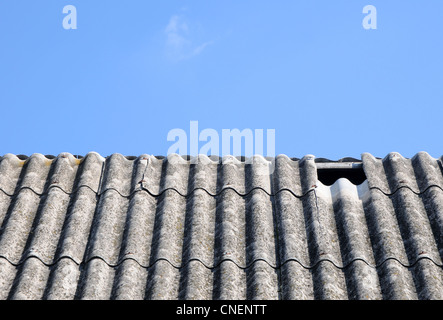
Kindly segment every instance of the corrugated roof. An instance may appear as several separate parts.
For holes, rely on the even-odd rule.
[[[271,159],[258,156],[243,161],[231,156],[218,158],[203,156],[188,158],[173,155],[163,158],[146,155],[128,158],[116,153],[106,158],[91,152],[81,159],[66,153],[50,158],[37,153],[28,158],[7,153],[0,161],[0,299],[443,299],[443,179],[441,161],[421,152],[409,160],[396,153],[391,153],[381,160],[365,153],[360,160],[367,180],[358,186],[343,178],[328,186],[317,180],[317,164],[329,161],[309,155],[297,160],[281,155]]]

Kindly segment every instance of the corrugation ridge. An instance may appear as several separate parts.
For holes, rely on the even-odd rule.
[[[228,157],[232,157],[241,162],[247,162],[248,158],[241,156],[224,156],[212,155],[200,154],[197,156],[184,155],[180,155],[173,153],[173,155],[176,155],[186,161],[190,162],[194,159],[198,157],[206,157],[209,161],[216,162],[220,162],[223,158]],[[322,158],[317,158],[319,162],[338,162],[361,161],[353,157],[343,157],[337,160],[333,160],[328,158],[320,157]],[[260,156],[269,161],[278,157],[285,157],[292,161],[300,161],[301,158],[294,157],[290,157],[284,154],[279,154],[274,157],[269,157],[257,154],[253,156]],[[25,161],[31,157],[27,155],[18,155],[9,153],[2,156],[0,156],[0,162],[6,155],[11,155],[16,156],[18,160]],[[78,155],[74,155],[70,153],[65,153],[70,155],[79,160],[83,161],[86,156]],[[58,155],[47,155],[39,154],[50,160],[56,159]],[[129,156],[121,155],[130,161],[135,160],[139,157],[137,156]],[[168,157],[162,156],[149,155],[159,160],[166,160]],[[110,156],[103,156],[96,152],[92,151],[88,153],[94,153],[98,155],[103,158],[106,158]]]
[[[40,193],[36,191],[32,188],[27,186],[21,187],[13,194],[9,194],[2,189],[0,187],[0,191],[4,193],[6,195],[10,197],[14,197],[18,195],[21,191],[26,189],[31,191],[38,196],[43,196],[47,195],[52,188],[57,188],[61,190],[63,192],[68,195],[73,195],[79,190],[82,188],[88,188],[92,191],[98,195],[101,195],[91,187],[87,185],[81,185],[72,190],[72,192],[68,192],[62,188],[63,187],[56,185],[52,185],[54,186],[49,186],[44,192]]]
[[[18,256],[19,261],[28,255],[35,255],[49,263],[53,259],[58,247],[59,239],[68,213],[72,198],[58,189],[54,189],[47,196],[42,198],[37,214],[34,219],[32,228],[29,233],[26,245],[22,253],[20,259]]]
[[[107,193],[99,198],[96,204],[85,252],[85,259],[89,257],[105,255],[109,260],[118,261],[118,257],[120,253],[124,232],[126,217],[128,211],[129,199],[120,196],[116,191]]]
[[[2,250],[1,255],[11,261],[18,265],[23,261],[25,261],[27,256],[37,255],[42,260],[44,259],[47,263],[51,263],[58,255],[59,251],[70,247],[62,247],[60,242],[65,236],[65,225],[72,213],[72,205],[77,201],[77,197],[83,195],[83,190],[89,195],[93,202],[91,208],[97,207],[97,200],[94,191],[89,188],[79,189],[77,193],[71,195],[64,193],[58,186],[57,189],[50,189],[56,193],[53,195],[57,198],[52,198],[52,192],[50,192],[46,195],[42,196],[37,195],[31,191],[21,191],[29,194],[38,199],[39,203],[36,215],[33,219],[31,230],[28,233],[25,247],[19,256],[14,256],[6,250]],[[47,245],[53,241],[39,240],[37,239],[45,236],[46,234],[58,244],[53,243],[53,253],[45,258],[43,253],[33,253],[29,251],[49,249]],[[39,228],[45,228],[49,226],[51,234],[49,235],[47,231],[39,230]],[[63,217],[61,220],[52,216],[53,214],[62,215]],[[12,200],[10,208],[14,208],[16,200]],[[87,215],[87,210],[83,210],[83,216]],[[19,199],[21,193],[19,193],[16,199]],[[83,204],[88,204],[88,201],[83,201]],[[42,215],[49,215],[46,218]],[[22,223],[26,219],[21,219]],[[7,223],[5,227],[9,227]],[[88,230],[86,234],[90,233]]]
[[[412,264],[406,264],[394,257],[387,258],[379,264],[374,266],[369,263],[364,259],[356,258],[352,260],[344,266],[339,266],[330,259],[321,259],[311,266],[306,266],[296,259],[287,259],[285,262],[278,266],[274,266],[264,259],[256,259],[247,265],[245,266],[241,266],[231,259],[224,259],[220,261],[213,267],[208,266],[202,261],[195,258],[189,260],[185,265],[177,266],[165,258],[160,258],[156,260],[148,266],[140,264],[136,259],[128,257],[123,259],[116,264],[109,264],[104,258],[97,256],[91,257],[86,261],[79,263],[69,256],[64,256],[60,257],[53,263],[48,264],[38,257],[33,255],[31,255],[18,264],[12,262],[0,255],[0,259],[4,260],[14,267],[21,267],[28,259],[37,259],[43,265],[47,267],[53,267],[63,260],[70,260],[79,266],[86,267],[91,262],[95,260],[100,260],[106,264],[109,268],[116,268],[123,264],[125,261],[130,260],[138,264],[141,268],[148,269],[152,268],[161,261],[166,262],[175,269],[180,270],[185,268],[192,262],[200,262],[207,270],[214,270],[220,267],[224,262],[231,262],[241,270],[245,270],[250,268],[259,262],[264,262],[270,267],[275,270],[279,269],[290,262],[295,262],[300,265],[303,269],[310,270],[317,268],[321,264],[325,262],[329,263],[339,270],[344,270],[351,267],[356,262],[362,262],[372,269],[377,269],[382,267],[386,263],[390,261],[395,261],[403,267],[408,269],[413,268],[422,260],[426,260],[431,262],[438,267],[443,268],[443,264],[439,264],[429,257],[425,256],[417,258]]]
[[[28,187],[40,193],[45,192],[45,189],[50,185],[50,181],[51,177],[54,172],[56,165],[57,167],[56,159],[51,159],[49,160],[40,154],[34,154],[24,162],[18,178],[15,182],[14,189],[15,190],[20,187]]]
[[[429,155],[427,152],[422,151],[417,153],[412,158],[406,158],[397,152],[390,152],[382,159],[375,157],[369,153],[363,153],[362,156],[363,168],[366,174],[370,189],[371,188],[377,188],[385,194],[394,194],[399,188],[408,187],[415,193],[421,193],[423,188],[427,189],[431,186],[438,186],[443,189],[443,177],[439,178],[440,181],[429,182],[427,177],[423,167],[430,166],[440,169],[440,174],[442,171],[442,158],[435,158]],[[413,174],[405,177],[405,181],[401,181],[393,182],[394,175],[403,173],[408,173],[408,171]],[[420,182],[416,174],[425,174],[424,178],[425,182]],[[399,165],[398,161],[402,164],[407,163],[407,167],[395,167]],[[415,186],[411,186],[408,184],[416,184]],[[413,181],[408,181],[410,177]],[[435,170],[431,170],[433,174]],[[430,182],[430,186],[426,183]]]
[[[315,263],[308,266],[305,265],[296,258],[289,258],[279,265],[273,265],[266,260],[259,258],[255,259],[245,266],[239,265],[235,260],[228,258],[223,259],[213,266],[209,266],[199,259],[195,258],[191,258],[185,263],[178,266],[174,264],[165,258],[159,258],[148,265],[141,264],[137,259],[130,257],[126,257],[120,260],[115,264],[111,264],[104,258],[100,256],[93,256],[84,261],[80,262],[80,263],[70,256],[64,256],[58,257],[53,263],[47,263],[37,256],[33,255],[29,255],[18,263],[14,263],[4,256],[0,256],[0,258],[6,261],[15,267],[18,267],[22,265],[29,259],[36,259],[46,266],[51,267],[57,265],[59,261],[69,259],[77,265],[85,266],[93,260],[101,260],[110,267],[114,268],[118,267],[127,260],[131,260],[137,263],[141,267],[147,269],[151,268],[160,261],[164,261],[168,263],[176,269],[185,269],[190,262],[199,262],[208,269],[212,270],[218,268],[223,263],[228,261],[236,265],[240,269],[247,269],[259,261],[264,262],[270,267],[274,269],[278,269],[290,262],[295,262],[305,269],[310,270],[316,268],[321,263],[328,262],[338,269],[342,270],[347,268],[357,261],[363,262],[371,268],[376,269],[381,267],[389,261],[395,261],[405,268],[412,268],[421,260],[426,260],[430,261],[437,266],[443,268],[443,264],[440,264],[429,257],[424,255],[418,258],[414,261],[412,263],[406,264],[400,260],[394,257],[389,257],[385,259],[380,263],[376,265],[371,264],[363,258],[355,258],[351,260],[346,264],[342,266],[338,265],[330,259],[318,259]]]
[[[19,267],[24,264],[27,260],[31,259],[35,259],[39,260],[42,264],[48,267],[51,267],[57,265],[59,261],[63,260],[68,259],[72,261],[77,265],[80,265],[84,262],[80,263],[78,262],[73,258],[69,256],[62,256],[56,259],[51,263],[48,263],[39,257],[35,255],[28,255],[23,259],[22,259],[17,263],[14,262],[10,260],[6,257],[2,255],[0,255],[0,259],[7,261],[7,262],[15,267]]]
[[[246,262],[253,261],[257,258],[266,260],[271,264],[278,266],[278,250],[276,240],[275,225],[275,212],[273,207],[274,203],[273,199],[266,193],[258,190],[251,195],[245,198],[245,234]]]
[[[416,195],[421,195],[428,191],[431,188],[437,188],[443,191],[443,189],[441,186],[437,185],[431,185],[425,188],[423,191],[419,192],[418,192],[410,187],[405,185],[406,186],[401,186],[396,189],[395,191],[388,193],[382,190],[381,188],[377,187],[369,187],[370,190],[375,189],[373,190],[378,190],[384,194],[386,196],[390,196],[388,197],[395,195],[399,190],[404,188],[408,189],[414,193]]]
[[[104,183],[100,183],[100,191],[94,190],[91,186],[84,184],[77,186],[70,192],[58,185],[50,185],[43,192],[39,192],[28,186],[24,186],[20,187],[12,193],[9,193],[0,186],[0,191],[6,195],[12,197],[18,194],[22,189],[28,189],[40,196],[47,194],[51,188],[58,188],[67,194],[71,195],[83,187],[88,187],[98,195],[100,195],[110,190],[114,190],[124,197],[130,197],[133,193],[142,189],[146,191],[150,194],[155,197],[161,196],[166,190],[173,190],[185,197],[190,196],[195,190],[203,190],[209,194],[209,195],[216,196],[223,192],[224,190],[229,189],[233,190],[242,196],[247,195],[256,189],[261,189],[266,192],[271,196],[273,196],[284,190],[289,191],[299,198],[304,197],[310,190],[307,191],[301,194],[298,194],[290,188],[281,188],[273,192],[269,192],[260,186],[251,188],[246,192],[241,192],[232,187],[224,187],[215,193],[201,187],[197,187],[185,193],[180,192],[178,189],[171,187],[165,188],[156,194],[141,184],[137,186],[128,194],[124,194],[115,187],[101,189]],[[423,193],[428,189],[432,187],[439,187],[443,192],[443,187],[437,184],[428,185],[423,191],[418,191],[411,187],[406,185],[399,186],[394,191],[388,192],[383,188],[376,186],[370,186],[369,189],[377,189],[386,195],[392,195],[402,188],[408,188],[416,194],[419,195]],[[141,156],[133,160],[129,160],[121,154],[114,154],[114,157],[118,157],[125,161],[137,161],[142,157],[146,158],[146,156]],[[293,160],[285,155],[280,155],[276,157],[283,157],[293,161],[303,161],[301,160]],[[234,159],[238,160],[234,157],[225,156],[224,159]],[[80,160],[82,163],[90,154]],[[419,157],[416,154],[412,159]],[[187,161],[192,164],[192,159]],[[209,158],[206,160],[215,162]],[[181,157],[179,158],[183,161],[186,161]],[[50,159],[51,161],[55,161],[57,159]],[[166,158],[162,160],[167,162]],[[349,158],[342,158],[343,159],[347,160]],[[264,161],[268,161],[265,158]]]
[[[288,188],[282,188],[275,192],[276,193],[271,193],[261,187],[255,187],[251,188],[248,192],[242,193],[238,191],[232,187],[224,187],[218,192],[214,194],[202,187],[197,187],[193,189],[189,192],[185,194],[183,194],[178,190],[172,187],[163,189],[159,194],[152,193],[149,189],[143,187],[134,190],[128,195],[122,194],[118,189],[111,187],[106,189],[99,192],[96,191],[87,185],[81,185],[75,188],[72,192],[68,192],[64,190],[59,186],[55,185],[47,188],[46,192],[39,193],[34,190],[30,187],[23,187],[19,189],[13,194],[7,194],[4,190],[0,188],[1,192],[10,197],[14,197],[18,195],[21,191],[27,189],[33,192],[38,196],[42,196],[47,195],[51,188],[57,188],[59,189],[68,195],[72,195],[76,193],[79,189],[84,188],[88,188],[99,196],[111,190],[115,191],[120,194],[120,196],[127,198],[131,198],[134,194],[141,191],[145,191],[154,197],[159,197],[163,195],[166,191],[174,191],[183,197],[188,197],[192,196],[195,191],[199,190],[203,190],[209,195],[214,197],[218,196],[227,190],[231,190],[235,192],[241,197],[247,196],[251,193],[256,190],[261,190],[265,192],[269,196],[274,196],[283,191],[287,191],[293,194],[297,198],[302,198],[306,196],[309,192],[313,191],[313,188],[300,195],[297,194],[292,190]]]
[[[294,258],[289,258],[285,260],[280,266],[289,260],[293,260],[298,261],[298,259]],[[23,260],[19,260],[19,262],[14,264],[15,265],[20,265],[22,261],[27,260],[25,259]],[[309,268],[316,264],[317,262],[314,263],[309,266],[304,265],[306,266],[303,267]],[[119,260],[116,265],[120,264],[124,259],[121,259],[121,261]],[[312,191],[316,191],[315,190],[314,188],[306,192],[308,193]],[[343,266],[336,264],[337,267],[343,268],[345,266]],[[7,257],[3,256],[0,256],[0,258],[2,257],[9,261]],[[235,189],[227,188],[228,189],[223,189],[225,190],[230,189],[236,192],[236,190]],[[430,189],[432,187],[428,187],[423,193]],[[267,193],[266,190],[264,190],[260,188],[257,189],[261,189],[263,192]],[[276,268],[280,267],[277,265],[272,266]],[[285,190],[292,194],[294,194],[289,190]],[[171,189],[177,192],[179,195],[179,192],[174,189]],[[80,262],[76,261],[77,264],[79,264],[83,262]],[[409,265],[402,263],[402,265],[407,266]],[[442,189],[438,186],[435,186],[439,189]],[[244,196],[243,195],[236,193],[240,196]],[[324,259],[320,259],[317,261],[321,261]],[[422,193],[418,194],[416,195],[421,195]],[[393,259],[398,259],[394,257],[393,257]],[[416,262],[419,259],[415,259]],[[361,259],[365,261],[367,260],[363,259]],[[245,195],[246,197],[249,193],[246,195]],[[223,258],[222,260],[219,261],[223,261]],[[412,190],[411,190],[412,192],[414,191]],[[403,187],[406,188],[408,187]],[[138,190],[141,191],[143,190]],[[251,192],[253,191],[252,189]],[[11,260],[10,262],[12,263]],[[282,189],[281,191],[283,191]],[[191,196],[190,194],[189,196]],[[124,197],[123,195],[122,197]],[[352,259],[351,261],[353,261]],[[435,261],[434,262],[435,264]],[[369,266],[369,263],[368,264]],[[346,267],[346,264],[345,265]]]
[[[243,159],[229,155],[221,157],[216,161],[205,155],[201,155],[189,158],[189,160],[185,160],[184,157],[176,154],[172,154],[167,157],[160,160],[164,162],[169,162],[172,164],[182,163],[187,165],[194,164],[196,160],[200,159],[203,164],[206,162],[218,163],[223,165],[231,163],[238,164],[247,163],[250,159],[252,164],[257,158],[259,163],[273,163],[279,159],[290,160],[294,162],[302,162],[306,157],[302,159],[294,159],[282,154],[272,158],[259,155],[255,155],[247,159]],[[33,157],[45,158],[52,163],[61,157],[64,158],[70,158],[70,161],[75,161],[78,167],[90,157],[95,156],[103,163],[104,171],[102,174],[107,172],[107,163],[112,159],[117,159],[126,162],[132,162],[143,160],[149,160],[151,156],[145,154],[138,157],[132,157],[124,156],[119,153],[115,153],[105,158],[94,152],[89,152],[84,158],[78,159],[69,153],[62,153],[53,158],[48,158],[40,154],[35,154],[23,161],[26,163]],[[21,190],[25,188],[29,188],[38,195],[46,194],[51,187],[58,187],[66,193],[71,194],[78,190],[83,185],[77,186],[70,192],[62,187],[57,185],[53,186],[49,185],[47,189],[43,189],[41,193],[27,186],[20,187],[12,194],[0,186],[0,190],[7,195],[12,196],[16,195]],[[98,195],[108,190],[109,188],[102,189],[106,181],[100,181],[99,190]],[[162,189],[160,193],[155,193],[150,190],[148,190],[152,195],[157,196],[162,194],[166,189]],[[204,188],[203,189],[211,195],[218,195],[224,188],[214,194],[208,190]],[[291,190],[293,193],[300,197],[304,195]],[[121,190],[117,190],[123,195],[130,196],[130,193],[124,194]],[[192,190],[185,194],[181,192],[179,193],[184,196],[192,192],[195,190]],[[140,188],[148,189],[141,183]],[[337,161],[347,160],[350,158],[343,158]],[[238,194],[246,194],[253,190],[244,193],[240,192]],[[76,177],[76,182],[80,177]],[[116,187],[112,187],[115,189],[120,189]],[[89,187],[94,190],[90,185]]]
[[[23,173],[23,169],[25,162],[24,160],[20,160],[12,154],[6,154],[0,162],[0,187],[6,191],[6,189],[13,193],[16,188],[16,186],[21,177]]]
[[[35,226],[36,220],[41,212],[42,204],[45,200],[37,196],[29,190],[25,190],[21,193],[20,193],[14,201],[11,201],[1,227],[0,248],[0,254],[6,256],[11,260],[18,261],[22,258],[24,250],[27,248],[31,239],[30,234]]]
[[[148,159],[143,155],[131,160],[119,153],[115,153],[110,156],[103,162],[102,173],[102,177],[99,188],[101,195],[102,190],[113,189],[117,190],[120,194],[130,194],[132,190],[132,187],[137,185],[132,181],[135,179],[138,172],[138,165],[142,159]]]
[[[49,160],[53,160],[57,158],[60,154],[67,154],[75,158],[76,159],[81,160],[85,157],[83,156],[77,155],[73,155],[70,153],[63,152],[58,155],[46,155],[39,153],[32,154],[31,156],[27,155],[18,155],[10,153],[5,154],[2,156],[0,156],[0,162],[4,158],[9,155],[11,156],[15,156],[18,160],[22,161],[26,161],[32,157],[32,155],[37,155],[42,156]]]
[[[90,152],[83,159],[78,159],[68,153],[62,153],[57,157],[49,159],[40,154],[34,154],[26,160],[19,160],[23,162],[22,167],[26,167],[27,164],[29,162],[33,159],[37,159],[49,161],[49,164],[47,164],[50,176],[48,175],[40,181],[45,183],[45,187],[37,188],[27,185],[23,185],[30,172],[20,172],[20,178],[15,182],[16,185],[13,191],[9,192],[2,186],[0,186],[0,190],[5,194],[9,196],[14,196],[24,189],[29,189],[39,196],[47,194],[49,190],[54,187],[58,187],[64,192],[68,194],[74,193],[82,186],[89,186],[92,190],[97,191],[91,186],[82,182],[83,178],[83,165],[86,165],[91,157],[95,157],[99,162],[103,162],[104,158],[94,152]],[[66,159],[74,170],[74,174],[73,179],[62,179],[63,183],[70,183],[73,185],[64,187],[60,185],[60,181],[57,181],[58,175],[65,173],[67,171],[61,169],[64,164],[62,163],[62,159]],[[77,171],[81,168],[82,172],[79,176]],[[27,167],[23,170],[28,170]],[[80,186],[76,184],[81,183]],[[40,191],[36,189],[41,189]]]
[[[357,258],[364,257],[373,264],[375,264],[366,217],[365,215],[363,203],[360,198],[360,190],[348,180],[343,178],[337,180],[329,190],[332,203],[331,204],[334,214],[335,225],[336,225],[342,259],[344,264],[348,261],[353,259],[353,257]],[[325,188],[320,183],[319,188]]]
[[[390,152],[381,163],[384,169],[386,174],[386,178],[389,189],[391,192],[396,190],[402,186],[408,186],[413,189],[420,191],[415,175],[414,167],[411,159],[407,159],[403,157],[400,153],[396,152]]]
[[[16,185],[13,192],[9,192],[0,185],[0,189],[3,193],[9,196],[14,196],[24,189],[28,189],[40,196],[47,194],[51,188],[56,187],[68,194],[72,194],[79,190],[82,186],[87,186],[92,190],[97,193],[99,186],[93,187],[94,181],[94,176],[101,180],[102,171],[103,168],[100,169],[100,172],[94,172],[94,162],[98,164],[100,168],[103,167],[104,162],[104,158],[94,152],[90,152],[85,157],[80,160],[67,153],[62,153],[56,158],[47,160],[51,162],[49,172],[52,175],[45,178],[45,187],[39,192],[37,189],[27,185],[23,185],[23,181],[29,172],[20,173],[20,176],[16,182]],[[63,182],[69,182],[68,180],[72,181],[72,186],[62,187],[57,180],[59,174],[63,174],[66,170],[61,170],[63,165],[62,161],[63,158],[67,158],[70,163],[71,167],[76,167],[72,179],[63,178]],[[37,156],[35,156],[28,158],[28,162]],[[58,166],[56,161],[60,161]],[[51,185],[47,183],[51,180]],[[23,168],[25,165],[26,161],[24,161]]]
[[[248,268],[254,268],[262,263],[263,263],[272,269],[268,270],[276,269],[271,266],[265,261],[261,260],[257,260],[252,263],[244,268],[239,266],[234,262],[229,260],[225,260],[213,268],[208,268],[205,264],[198,260],[192,260],[191,263],[196,263],[209,271],[216,270],[221,270],[218,268],[222,268],[223,264],[228,262],[232,263],[233,267],[239,270],[243,270],[247,272]],[[129,260],[133,261],[137,264],[133,265],[147,270],[145,271],[153,270],[162,262],[169,266],[178,272],[187,271],[185,270],[180,270],[183,268],[178,268],[165,259],[158,260],[154,264],[147,268],[140,265],[138,262],[131,258],[129,258],[124,261]],[[98,257],[97,257],[87,263],[95,263],[91,265],[88,264],[80,266],[79,270],[85,270],[91,266],[95,265],[97,261],[103,263],[103,270],[109,270],[109,272],[115,272],[111,270],[113,269],[115,270],[117,266],[107,264],[106,261]],[[345,269],[343,268],[338,268],[332,261],[327,260],[320,261],[310,269],[329,267],[332,268],[336,268],[336,270]],[[415,268],[420,268],[422,264],[417,264],[422,261],[427,261],[434,264],[434,266],[441,268],[441,266],[436,265],[433,261],[427,258],[423,257],[411,266],[406,267],[406,268],[415,270]],[[361,260],[356,259],[348,264],[345,268],[357,266],[359,262],[367,263]],[[31,257],[28,259],[36,259],[37,263],[41,263],[41,266],[45,266],[47,268],[51,268],[55,266],[51,265],[45,265],[42,261],[35,257]],[[389,261],[393,261],[400,266],[405,267],[401,262],[395,259],[387,259],[383,264]],[[78,287],[81,284],[86,285],[83,278],[78,280],[73,283]],[[309,272],[309,269],[304,268],[298,261],[287,261],[286,263],[292,262],[296,263]],[[279,286],[282,285],[281,280],[278,280]],[[45,292],[49,289],[47,288],[43,288]],[[14,293],[13,289],[8,296],[11,296],[11,292]],[[111,281],[115,284],[116,279]],[[55,267],[58,267],[60,260]],[[50,282],[47,286],[51,285]],[[38,266],[37,264],[33,266]],[[113,295],[111,295],[111,300]],[[104,299],[109,299],[105,297]],[[185,266],[188,267],[188,265]],[[316,297],[319,298],[319,296]],[[278,298],[281,299],[281,297]]]
[[[422,190],[430,185],[436,185],[443,186],[443,169],[441,166],[441,160],[436,159],[431,157],[428,153],[424,152],[419,152],[411,159],[411,163],[414,171],[419,189]]]
[[[429,155],[427,152],[423,151],[418,152],[411,157],[410,158],[402,156],[401,153],[397,152],[393,151],[395,152],[390,152],[382,158],[377,158],[372,155],[373,154],[368,153],[364,153],[364,154],[371,155],[374,159],[383,161],[387,161],[392,155],[400,156],[402,159],[407,160],[412,160],[417,157],[421,154],[426,154],[430,158],[434,160],[438,160],[441,158],[435,158]]]
[[[49,280],[44,286],[37,287],[35,288],[41,291],[44,291],[45,293],[41,299],[48,299],[48,291],[53,284],[54,286],[53,280]],[[9,289],[11,290],[8,295],[11,299],[13,296],[13,294],[16,294],[16,286],[21,283],[16,282],[13,288]],[[314,268],[320,267],[320,263],[324,263],[332,267],[335,267],[333,263],[327,260],[323,260],[318,263]],[[415,264],[408,267],[410,269],[421,268],[421,264]],[[175,267],[166,260],[162,260],[161,262],[165,262],[166,264],[180,272],[181,270],[176,269]],[[79,279],[73,283],[77,287],[82,283],[84,284],[82,279]],[[47,268],[51,268],[54,266],[48,266],[43,263],[37,259],[33,262],[41,263],[41,265]],[[116,267],[107,265],[102,259],[101,261],[105,263],[103,266],[104,268],[109,267],[110,272],[113,272],[110,270]],[[256,261],[257,265],[255,263],[247,267],[249,268],[259,266],[259,262],[264,262],[262,261]],[[357,265],[357,259],[347,267],[352,267]],[[206,267],[199,260],[195,260],[193,262],[200,263],[200,266]],[[389,284],[385,284],[383,290],[389,290]],[[424,258],[418,261],[430,261],[432,264],[432,261],[428,259]],[[112,299],[115,297],[115,293],[110,295],[109,299]],[[394,263],[398,263],[401,267],[402,265],[400,262],[393,259]],[[116,289],[115,288],[115,280],[113,280],[113,286],[112,290]],[[74,297],[69,297],[68,300],[77,299]],[[234,264],[234,268],[237,267],[240,269],[244,269],[239,267]],[[217,268],[222,267],[221,263]],[[416,283],[415,288],[419,289]],[[151,267],[153,268],[156,267],[156,264]],[[425,297],[419,297],[419,299],[423,299]],[[95,259],[96,262],[101,260]],[[79,269],[84,269],[84,265],[83,267]],[[138,267],[143,268],[142,265]],[[33,256],[32,259],[36,259]],[[53,272],[52,270],[47,272]],[[279,299],[283,298],[279,296]],[[103,299],[107,299],[109,298],[101,298]],[[280,279],[279,284],[281,285]],[[159,263],[161,261],[156,261]],[[33,266],[38,266],[37,264]],[[229,262],[225,261],[223,262]],[[386,262],[389,260],[385,261]],[[441,266],[436,266],[439,267]]]
[[[184,226],[184,231],[182,245],[182,254],[181,261],[189,261],[195,258],[205,261],[207,264],[212,262],[216,254],[215,241],[216,228],[212,227],[216,225],[217,214],[217,199],[208,195],[202,191],[201,192],[195,193],[194,196],[186,200],[186,211],[183,222]]]

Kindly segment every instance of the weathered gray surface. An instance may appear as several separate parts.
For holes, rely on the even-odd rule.
[[[344,178],[327,187],[317,180],[315,158],[311,155],[295,161],[281,154],[274,159],[255,157],[252,163],[245,163],[233,157],[214,159],[203,156],[186,160],[176,155],[163,159],[144,154],[132,160],[116,153],[106,159],[93,152],[80,160],[65,152],[52,160],[36,153],[24,161],[9,153],[0,159],[0,299],[443,299],[443,179],[441,161],[421,152],[409,160],[394,152],[382,160],[363,153],[363,166],[368,180],[357,187]]]

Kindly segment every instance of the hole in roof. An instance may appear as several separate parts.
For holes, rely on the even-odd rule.
[[[317,168],[317,172],[318,180],[325,185],[329,186],[335,183],[338,179],[342,178],[346,178],[352,183],[356,185],[360,185],[362,183],[367,179],[362,166],[357,168],[329,168],[325,169],[321,168]]]

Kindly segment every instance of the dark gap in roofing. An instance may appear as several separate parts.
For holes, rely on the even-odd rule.
[[[351,182],[356,185],[360,185],[362,183],[367,179],[362,166],[355,168],[317,168],[318,180],[325,185],[329,186],[333,184],[340,178],[346,178]]]
[[[330,159],[326,158],[315,158],[315,162],[318,163],[343,163],[356,162],[360,162],[361,160],[351,157],[344,157],[339,160],[335,161],[331,161]]]

